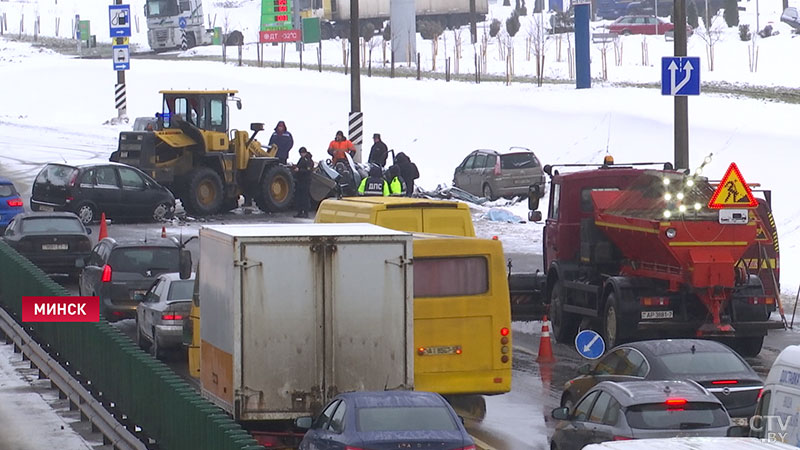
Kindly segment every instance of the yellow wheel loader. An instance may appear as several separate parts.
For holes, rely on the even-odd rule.
[[[253,133],[229,128],[230,109],[229,104],[233,101],[240,110],[241,103],[236,90],[202,91],[170,91],[159,91],[163,95],[162,112],[156,114],[157,120],[152,131],[121,132],[117,151],[113,152],[110,159],[137,167],[168,188],[180,199],[187,213],[202,216],[215,214],[237,208],[240,195],[245,195],[255,200],[259,208],[266,212],[284,211],[291,206],[294,193],[294,181],[290,170],[276,158],[277,146],[265,150],[255,137],[264,128],[263,123],[254,123],[249,127]]]

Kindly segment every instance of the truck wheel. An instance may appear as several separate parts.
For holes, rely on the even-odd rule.
[[[217,213],[222,205],[223,199],[223,186],[221,177],[212,169],[207,167],[202,167],[197,169],[190,175],[187,192],[185,196],[182,200],[185,208],[188,208],[193,214],[204,215],[209,215]]]
[[[194,32],[188,32],[187,35],[187,49],[191,49],[197,45],[195,36]]]
[[[749,337],[737,338],[731,345],[735,351],[744,357],[756,357],[762,349],[764,337],[754,337]]]
[[[553,335],[558,343],[570,343],[575,337],[577,333],[578,319],[574,314],[563,311],[564,301],[564,294],[560,280],[555,283],[551,291],[550,302],[551,319],[553,331]]]
[[[288,209],[292,202],[294,194],[294,180],[288,168],[280,165],[275,165],[267,170],[261,181],[256,198],[256,204],[263,212],[276,212]]]
[[[605,341],[606,349],[610,349],[620,344],[621,340],[620,338],[622,330],[622,326],[620,322],[620,315],[616,299],[615,294],[611,293],[608,297],[605,305],[603,319],[603,332],[602,334]]]

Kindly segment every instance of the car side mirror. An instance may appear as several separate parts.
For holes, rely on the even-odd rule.
[[[185,249],[181,249],[179,256],[179,275],[181,280],[185,280],[191,278],[192,266],[193,266],[191,252]]]
[[[264,124],[262,123],[251,123],[250,127],[251,131],[263,131],[264,129]]]
[[[91,235],[92,233],[92,229],[90,228],[86,228],[87,235]]]
[[[551,414],[552,418],[556,419],[557,420],[569,420],[569,408],[567,407],[560,407],[552,410]]]
[[[237,109],[240,110],[242,109],[242,105],[241,100],[237,100],[236,103]]]
[[[529,187],[528,194],[528,209],[535,212],[539,207],[539,202],[541,195],[540,189],[539,185],[533,185]]]
[[[528,221],[533,222],[541,222],[542,220],[542,214],[540,211],[536,210],[534,211],[529,211],[528,216]]]
[[[592,373],[591,366],[592,365],[588,363],[579,367],[577,370],[580,375],[588,375]]]
[[[303,416],[305,417],[300,417],[295,419],[295,427],[302,429],[310,429],[313,423],[313,418],[309,416]]]

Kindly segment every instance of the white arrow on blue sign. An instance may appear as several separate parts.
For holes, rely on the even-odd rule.
[[[583,330],[575,337],[575,345],[579,354],[588,359],[596,359],[603,355],[605,351],[605,343],[601,336],[596,332],[592,330]]]
[[[679,96],[700,95],[700,61],[699,57],[662,57],[662,95]]]
[[[187,19],[184,17],[180,17],[178,20],[179,27],[182,29],[186,28],[187,24]]]
[[[114,38],[117,37],[131,37],[130,10],[130,5],[109,5],[109,15],[110,37]]]

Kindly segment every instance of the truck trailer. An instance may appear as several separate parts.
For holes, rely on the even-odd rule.
[[[367,224],[296,224],[274,225],[250,224],[207,226],[200,229],[200,255],[199,300],[203,311],[200,318],[200,382],[202,394],[222,408],[249,430],[260,443],[273,447],[298,444],[292,421],[298,417],[316,415],[327,402],[340,392],[367,390],[413,389],[413,291],[411,265],[412,243],[410,234]]]

